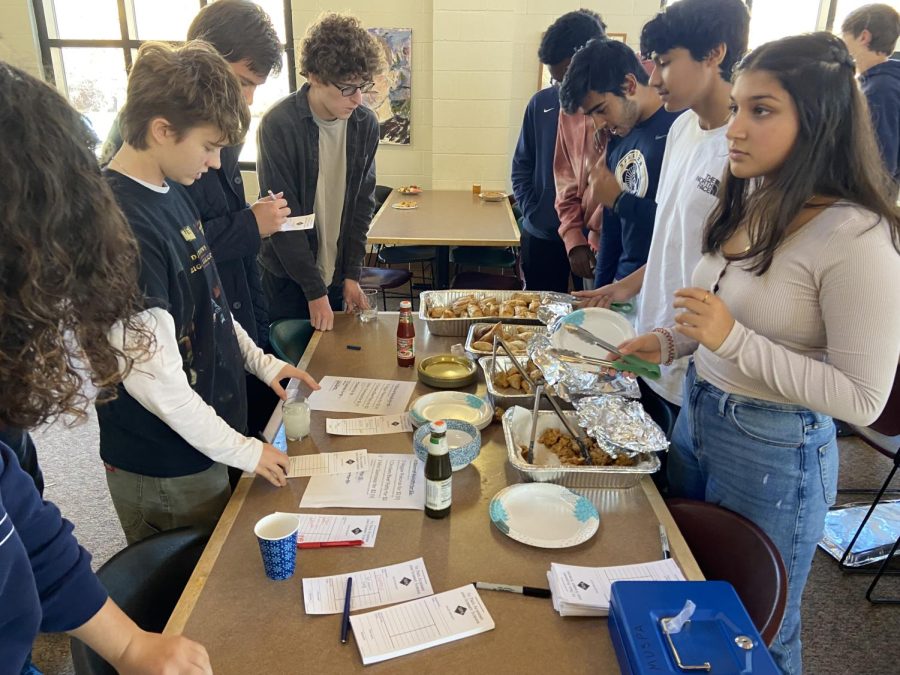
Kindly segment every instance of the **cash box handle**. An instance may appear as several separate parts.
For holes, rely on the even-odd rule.
[[[668,623],[677,617],[661,617],[659,621],[662,632],[666,639],[676,664],[678,668],[684,671],[711,671],[711,664],[707,662],[695,665],[684,664],[672,639],[668,627]],[[685,621],[686,625],[690,621]]]

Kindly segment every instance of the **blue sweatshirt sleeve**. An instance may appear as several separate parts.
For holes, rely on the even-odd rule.
[[[0,444],[0,605],[3,609],[0,615],[0,663],[21,663],[30,650],[38,625],[43,632],[61,632],[80,627],[100,610],[108,596],[90,566],[91,557],[77,542],[72,533],[73,527],[52,503],[42,501],[31,479],[19,466],[14,454],[4,445]]]
[[[900,168],[898,164],[900,160],[900,109],[900,82],[897,87],[878,89],[870,93],[867,97],[876,137],[888,172],[896,180],[900,180]]]
[[[539,195],[535,194],[533,181],[536,155],[534,121],[534,112],[535,100],[533,97],[526,108],[522,126],[512,162],[511,180],[516,201],[524,216],[528,219],[533,214],[538,204]]]
[[[622,240],[622,224],[618,216],[609,209],[604,209],[603,216],[603,222],[600,232],[600,244],[595,273],[595,286],[598,288],[612,283],[615,279],[623,249]]]

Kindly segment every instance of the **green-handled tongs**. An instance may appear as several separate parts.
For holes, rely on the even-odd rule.
[[[572,334],[578,336],[581,340],[599,347],[618,357],[617,361],[613,362],[612,367],[622,371],[632,372],[636,375],[650,379],[659,379],[661,375],[659,366],[633,355],[625,355],[613,345],[595,336],[585,329],[570,323],[563,323],[563,328]]]

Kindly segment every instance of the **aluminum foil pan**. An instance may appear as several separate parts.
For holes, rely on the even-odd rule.
[[[502,302],[512,299],[514,295],[530,296],[538,300],[540,306],[551,304],[567,305],[565,300],[572,297],[562,294],[547,292],[509,291],[479,290],[461,289],[457,290],[447,290],[425,291],[420,294],[419,318],[426,323],[430,333],[441,336],[464,337],[473,323],[485,323],[500,322],[515,324],[540,324],[539,318],[510,317],[478,317],[434,318],[429,315],[429,310],[436,307],[446,307],[468,295],[473,295],[476,299],[495,298]],[[568,303],[569,309],[567,313],[572,311],[572,304]]]
[[[666,450],[669,444],[662,429],[647,414],[640,402],[619,396],[603,395],[578,399],[575,403],[579,425],[592,437],[598,440],[614,457],[619,451],[629,455]]]
[[[489,399],[494,406],[505,409],[515,406],[521,406],[533,410],[534,402],[534,394],[518,393],[510,393],[516,390],[506,389],[498,389],[494,384],[490,375],[492,366],[493,356],[481,357],[478,362],[484,374]],[[506,356],[497,356],[498,368],[506,370],[514,367],[510,358]],[[551,409],[550,404],[542,396],[541,409]],[[567,402],[562,402],[563,407],[571,407]],[[523,365],[526,359],[522,358],[519,363]]]
[[[625,489],[637,486],[644,476],[659,471],[660,461],[656,454],[648,454],[635,466],[580,466],[548,465],[544,466],[528,464],[521,455],[520,446],[527,446],[530,439],[532,420],[532,411],[519,407],[512,407],[503,415],[502,422],[507,449],[509,462],[521,475],[525,481],[546,482],[572,487]],[[549,428],[563,428],[562,423],[553,411],[540,411],[538,415],[537,436]],[[536,442],[535,446],[536,456],[541,457],[541,446]],[[577,424],[577,413],[567,412],[573,422]],[[544,448],[544,454],[552,454]]]
[[[541,370],[548,385],[555,387],[559,396],[569,402],[580,396],[591,396],[601,394],[621,396],[634,399],[640,398],[640,390],[636,380],[621,373],[612,376],[597,372],[597,370],[562,361],[553,355],[549,335],[535,335],[528,345],[528,356]]]
[[[469,329],[465,347],[466,351],[477,357],[491,355],[493,354],[493,349],[492,338],[487,341],[491,348],[485,349],[486,345],[475,346],[478,341],[474,336],[484,329],[488,329],[496,325],[495,323],[475,323]],[[531,332],[542,335],[546,335],[546,328],[538,325],[524,325],[520,324],[508,325],[504,321],[504,328],[510,330],[503,333],[517,332],[521,331],[526,333]],[[523,358],[527,358],[527,340],[525,347],[521,352],[514,351],[515,356]]]

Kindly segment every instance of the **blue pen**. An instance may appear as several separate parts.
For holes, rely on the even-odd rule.
[[[341,630],[341,643],[346,644],[348,640],[348,634],[350,627],[350,607],[352,583],[352,577],[348,577],[347,582]]]

